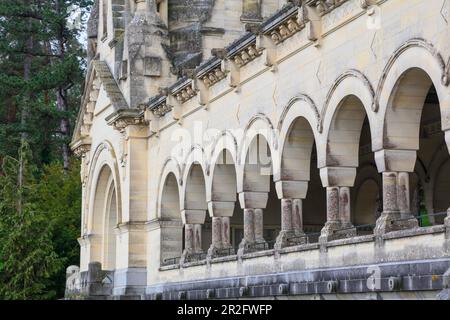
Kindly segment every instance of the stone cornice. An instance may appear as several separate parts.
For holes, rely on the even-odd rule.
[[[102,86],[111,102],[112,107],[114,111],[130,109],[109,67],[105,61],[92,60],[89,65],[84,92],[75,130],[72,140],[72,145],[76,145],[80,140],[85,139],[90,136],[90,131],[93,121],[95,108],[101,87]]]
[[[197,95],[197,91],[194,86],[193,84],[193,80],[185,77],[176,82],[174,85],[169,88],[169,91],[172,96],[179,102],[177,103],[184,103],[191,99]]]
[[[70,144],[70,146],[72,150],[77,157],[81,157],[85,154],[90,151],[92,142],[91,139],[92,138],[86,137],[85,138],[78,140]]]
[[[172,110],[172,107],[167,104],[167,96],[160,95],[150,99],[147,105],[147,109],[151,111],[153,115],[157,118],[163,117],[164,115]]]
[[[117,130],[122,131],[127,127],[131,125],[143,126],[147,125],[142,114],[141,110],[137,109],[119,109],[106,118],[107,124],[114,127]]]
[[[224,48],[217,48],[212,50],[213,57],[201,64],[187,77],[180,79],[167,89],[163,91],[157,96],[150,98],[144,108],[150,112],[145,118],[151,122],[163,117],[168,113],[172,113],[174,119],[180,124],[184,115],[182,105],[198,96],[198,101],[200,106],[207,109],[210,102],[215,100],[219,96],[235,90],[239,90],[240,85],[249,79],[240,78],[240,69],[252,61],[260,59],[265,66],[269,66],[272,71],[276,72],[277,65],[282,58],[278,56],[278,47],[286,40],[301,32],[306,32],[306,37],[313,45],[320,45],[318,39],[325,35],[318,25],[323,23],[321,16],[334,14],[339,15],[338,9],[344,4],[353,1],[357,2],[362,9],[367,10],[375,5],[380,5],[388,0],[304,0],[306,1],[289,2],[273,15],[253,28],[247,28],[247,33]],[[230,88],[226,89],[219,86],[217,90],[214,86],[225,79]],[[155,133],[160,132],[160,123],[156,120],[152,127],[151,131]],[[357,16],[362,13],[359,10]],[[309,45],[303,45],[303,49]]]
[[[308,6],[314,7],[317,8],[318,14],[322,16],[330,12],[336,8],[349,0],[310,0],[306,2]],[[369,5],[367,0],[364,0],[360,2],[361,6],[367,6]]]
[[[147,231],[151,231],[163,228],[178,228],[183,226],[183,224],[181,220],[167,220],[159,218],[146,222],[146,227]]]

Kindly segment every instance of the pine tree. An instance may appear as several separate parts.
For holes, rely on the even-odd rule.
[[[85,13],[92,0],[0,0],[0,111],[0,211],[0,299],[48,299],[61,297],[64,289],[65,267],[78,261],[79,248],[76,241],[79,231],[81,204],[81,189],[77,165],[71,158],[69,143],[79,106],[79,99],[82,92],[85,67],[85,53],[78,39],[83,29],[70,27],[67,23],[75,6]]]
[[[44,299],[54,296],[54,292],[47,290],[47,286],[52,276],[60,269],[62,261],[55,252],[51,237],[51,231],[46,216],[39,211],[36,204],[39,197],[37,185],[34,175],[36,168],[32,163],[31,150],[25,141],[21,146],[18,160],[11,157],[5,157],[3,161],[2,172],[0,176],[0,200],[0,252],[0,299]],[[19,187],[19,176],[22,163],[22,183]]]

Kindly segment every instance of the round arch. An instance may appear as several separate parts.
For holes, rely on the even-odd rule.
[[[271,122],[265,115],[257,115],[251,119],[245,130],[238,153],[238,157],[239,161],[237,165],[237,189],[238,193],[250,190],[268,192],[268,187],[270,174],[260,175],[260,170],[261,164],[272,173],[275,168],[279,168],[278,161],[279,157],[278,152],[278,135]],[[249,175],[256,177],[256,181],[249,179]],[[257,176],[263,177],[259,181]],[[265,145],[263,141],[267,142]]]
[[[384,70],[377,90],[376,101],[379,106],[379,120],[382,124],[378,137],[374,142],[374,150],[389,149],[418,150],[419,144],[418,132],[420,124],[421,112],[429,89],[434,85],[439,101],[443,129],[450,129],[450,123],[446,120],[450,112],[450,94],[448,88],[448,77],[445,65],[440,55],[432,45],[420,39],[413,39],[408,41],[395,52],[389,60]]]

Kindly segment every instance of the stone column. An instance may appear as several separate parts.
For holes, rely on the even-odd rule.
[[[199,253],[203,252],[202,247],[202,224],[194,224],[193,227],[193,236],[194,234],[193,247],[194,253]]]
[[[351,221],[351,213],[350,192],[350,188],[348,187],[340,187],[339,190],[339,217],[341,222],[343,226],[350,227],[352,226]]]
[[[290,241],[288,241],[289,239],[296,235],[294,231],[294,220],[298,225],[298,218],[294,219],[293,214],[293,199],[281,199],[281,231],[276,240],[275,248],[280,249],[285,247],[289,245]]]
[[[222,217],[221,220],[221,235],[222,247],[225,248],[229,248],[231,247],[230,230],[230,217]]]
[[[185,248],[184,248],[180,263],[183,264],[187,259],[188,261],[191,254],[197,254],[202,252],[202,225],[204,224],[206,215],[206,210],[198,210],[192,209],[188,210],[184,209],[181,213],[183,222],[185,225]]]
[[[243,216],[244,214],[244,233],[243,238],[239,245],[239,248],[238,255],[241,255],[249,251],[249,246],[254,244],[255,242],[255,210],[251,208],[246,208],[248,209],[244,209]]]
[[[378,171],[383,173],[383,211],[380,217],[377,221],[374,233],[379,236],[388,232],[405,229],[413,228],[418,226],[418,221],[411,215],[410,202],[409,177],[409,173],[414,171],[417,156],[415,150],[395,150],[383,149],[375,153],[375,158],[377,165]]]
[[[382,172],[383,188],[383,211],[380,218],[377,220],[376,225],[374,232],[376,235],[380,235],[396,229],[392,220],[398,220],[400,217],[400,212],[398,208],[397,197],[397,178],[398,176],[396,172]]]
[[[292,204],[292,224],[294,232],[296,236],[300,236],[304,235],[303,224],[303,203],[302,199],[293,199]]]
[[[268,192],[264,192],[260,191],[256,192],[250,191],[239,192],[239,199],[241,206],[244,210],[244,237],[239,245],[239,249],[238,256],[248,251],[250,246],[256,242],[264,242],[263,233],[263,210],[260,208],[265,208],[267,204],[268,198]]]
[[[208,251],[208,257],[213,257],[217,254],[218,250],[231,247],[230,238],[230,218],[233,214],[235,205],[235,201],[208,201],[208,208],[209,212],[212,217],[212,243]]]
[[[222,247],[222,218],[218,217],[213,217],[212,220],[212,245],[214,248],[221,249]]]
[[[254,226],[255,242],[259,243],[263,243],[265,242],[263,233],[264,229],[263,216],[263,209],[255,209],[254,212]]]
[[[281,199],[281,226],[282,232],[290,232],[293,230],[292,221],[292,199]]]
[[[412,228],[418,226],[417,220],[411,216],[409,194],[409,174],[405,172],[400,173],[394,172],[383,172],[383,211],[381,216],[377,221],[374,233],[377,235],[381,235],[385,233],[397,230]]]
[[[248,243],[250,244],[254,243],[255,239],[255,229],[254,227],[255,213],[254,209],[244,209],[244,240]]]
[[[450,251],[450,207],[447,211],[447,216],[444,220],[444,224],[446,228],[446,237],[448,245],[448,251]]]
[[[321,169],[321,176],[323,185],[327,187],[327,221],[324,227],[321,231],[319,242],[324,242],[356,236],[356,231],[351,222],[351,214],[350,187],[353,186],[354,180],[356,176],[356,168],[325,167]]]
[[[308,186],[308,180],[283,180],[281,179],[275,183],[277,194],[281,202],[282,229],[277,238],[275,246],[276,249],[280,249],[289,245],[301,244],[306,242],[306,238],[301,236],[305,235],[303,231],[302,203],[302,199],[306,198]]]
[[[418,227],[418,220],[412,215],[410,195],[410,180],[409,182],[410,172],[399,172],[397,178],[397,196],[398,206],[400,214],[402,220],[400,223],[403,228],[413,228]]]
[[[339,219],[339,187],[328,187],[326,192],[327,196],[327,219],[326,223],[324,227],[321,231],[320,242],[325,242],[331,240],[333,240],[335,231],[339,230],[340,226]]]
[[[183,255],[187,254],[191,254],[194,250],[194,226],[191,224],[186,224],[185,227],[185,246],[184,250]]]

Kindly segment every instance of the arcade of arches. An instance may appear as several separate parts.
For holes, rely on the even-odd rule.
[[[319,165],[315,137],[312,127],[304,117],[298,117],[289,126],[278,162],[272,160],[271,142],[262,133],[254,136],[240,165],[227,149],[220,150],[211,175],[206,175],[201,163],[195,161],[189,169],[185,188],[181,188],[172,172],[161,181],[164,191],[160,200],[161,219],[179,222],[175,231],[163,228],[163,232],[177,233],[166,242],[162,241],[161,246],[170,250],[162,250],[161,263],[174,263],[179,258],[215,256],[249,252],[316,242],[432,225],[442,224],[450,206],[450,158],[441,124],[439,100],[434,86],[426,73],[418,69],[411,69],[398,80],[386,114],[384,129],[384,149],[373,153],[371,124],[361,99],[354,95],[346,96],[338,105],[329,124],[326,155]],[[409,166],[411,170],[392,172],[383,169],[385,162],[394,161],[399,155],[404,168]],[[274,174],[274,164],[279,163],[279,172]],[[241,183],[238,178],[239,165],[242,171]]]
[[[341,294],[402,294],[417,293],[417,298],[436,296],[450,274],[450,82],[449,1],[401,0],[337,0],[192,1],[192,10],[186,13],[184,1],[104,1],[95,1],[88,40],[90,53],[86,87],[71,147],[81,159],[82,198],[81,255],[79,274],[83,288],[72,293],[95,291],[105,279],[101,294],[109,297],[132,296],[156,299],[226,297],[266,297],[280,294],[304,297],[322,294],[339,298]],[[366,269],[370,264],[383,270],[382,288],[376,293],[368,287]]]

